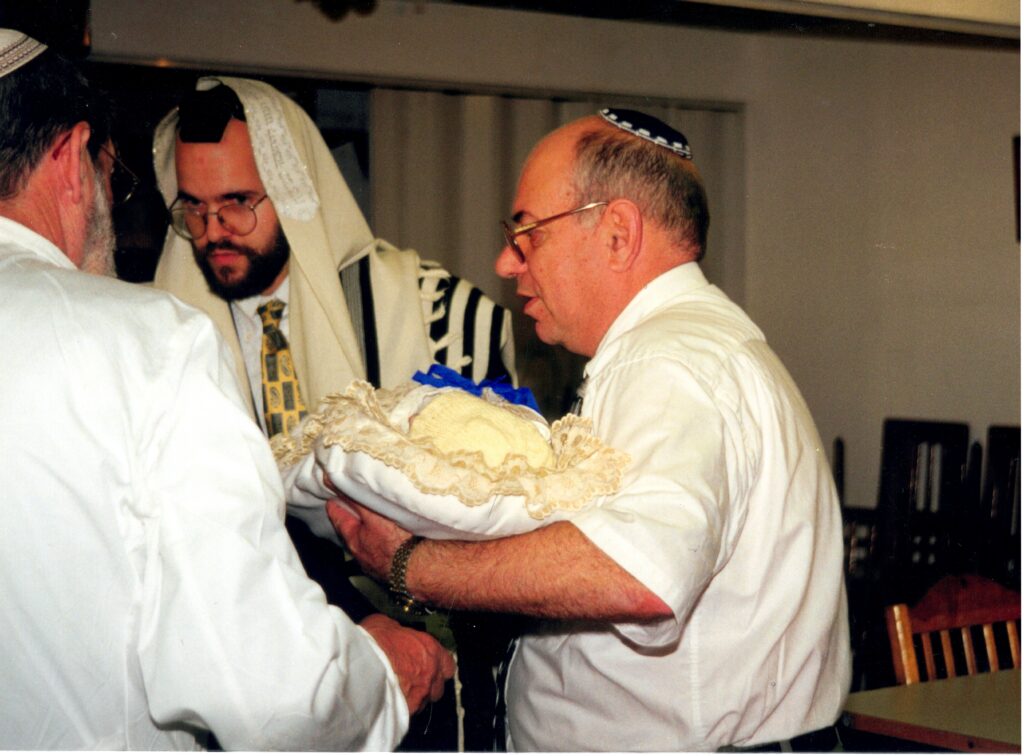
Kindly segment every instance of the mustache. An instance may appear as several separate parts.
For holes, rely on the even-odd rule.
[[[216,251],[221,250],[230,251],[248,258],[253,259],[259,255],[253,248],[243,245],[238,245],[226,239],[213,243],[208,243],[202,247],[201,252],[203,256],[207,258]]]

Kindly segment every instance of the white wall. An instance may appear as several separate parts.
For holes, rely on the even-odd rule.
[[[801,385],[826,445],[838,434],[847,441],[847,493],[850,504],[870,507],[875,502],[882,418],[889,416],[966,420],[980,439],[990,423],[1020,423],[1020,246],[1016,240],[1011,138],[1020,131],[1020,52],[745,34],[455,6],[382,0],[374,13],[331,23],[308,4],[287,0],[139,3],[129,0],[92,0],[93,48],[97,60],[142,62],[165,58],[179,64],[223,70],[260,71],[387,83],[445,83],[476,90],[638,95],[740,107],[745,137],[745,248],[722,253],[742,257],[744,303]]]
[[[858,504],[874,503],[882,417],[897,416],[969,421],[973,436],[983,438],[989,423],[1017,424],[1020,412],[1020,247],[1015,238],[1012,137],[1019,132],[1019,58],[1016,54],[859,43],[775,42],[757,73],[772,98],[751,104],[748,114],[748,309],[763,326],[802,388],[826,442],[837,434],[847,438],[848,501]]]
[[[969,33],[996,35],[1009,38],[1019,38],[1020,0],[703,0],[718,5],[766,10],[787,13],[808,14],[822,17],[853,19],[881,24],[904,25]]]

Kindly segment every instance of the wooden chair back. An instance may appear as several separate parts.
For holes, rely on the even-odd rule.
[[[1010,666],[1020,668],[1019,624],[1020,620],[1020,594],[986,578],[974,575],[945,577],[935,584],[916,605],[897,604],[886,607],[885,612],[894,669],[898,684],[911,684],[926,680],[996,670]],[[918,662],[919,651],[923,661],[924,677]],[[937,640],[938,648],[932,643]]]

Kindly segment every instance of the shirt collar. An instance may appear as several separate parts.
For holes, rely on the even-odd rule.
[[[284,303],[286,310],[289,303],[289,275],[285,278],[275,291],[270,294],[258,294],[245,299],[232,301],[232,306],[238,308],[239,311],[251,318],[257,318],[257,308],[268,301],[276,299]]]
[[[593,357],[584,367],[584,376],[593,375],[601,363],[600,357],[606,346],[634,327],[652,313],[673,299],[709,285],[697,262],[688,262],[673,268],[648,282],[615,319],[602,339]]]
[[[6,217],[0,216],[0,236],[5,242],[10,241],[59,267],[76,269],[75,265],[59,248],[46,238],[24,225]]]

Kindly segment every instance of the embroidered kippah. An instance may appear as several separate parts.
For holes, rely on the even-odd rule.
[[[607,121],[617,127],[669,150],[686,159],[692,159],[691,149],[685,136],[662,121],[644,113],[635,110],[605,108],[600,111],[600,115]]]
[[[45,45],[21,32],[11,29],[0,29],[0,77],[4,77],[32,60],[47,49]]]

